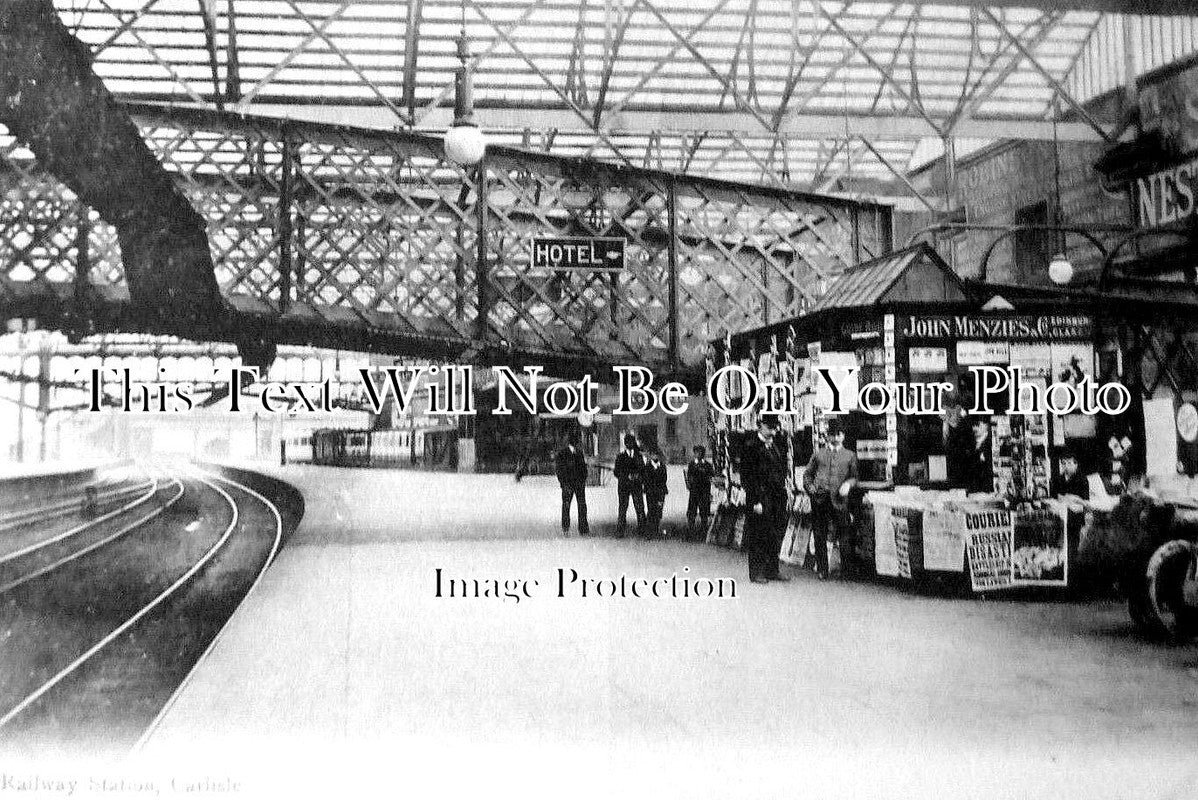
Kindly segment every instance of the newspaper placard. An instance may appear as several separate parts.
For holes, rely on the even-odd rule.
[[[963,512],[965,526],[972,590],[979,591],[1007,588],[1013,584],[1012,558],[1013,526],[1010,512],[1003,510],[988,510],[976,512]]]
[[[941,507],[928,507],[923,513],[923,556],[924,568],[929,570],[959,572],[963,569],[965,552],[965,527],[961,510]]]
[[[873,509],[875,549],[875,573],[880,576],[897,577],[899,574],[898,557],[895,545],[895,538],[891,522],[892,512],[892,506],[880,500],[870,502]]]
[[[1014,519],[1012,565],[1012,577],[1014,585],[1065,586],[1068,579],[1067,508],[1064,504],[1053,504],[1045,507],[1018,512]]]
[[[909,523],[906,508],[897,508],[892,510],[891,519],[892,535],[895,546],[895,550],[898,576],[905,578],[912,578],[910,552]]]
[[[1146,447],[1146,464],[1147,474],[1151,476],[1175,476],[1178,457],[1177,437],[1174,417],[1173,398],[1165,397],[1143,401],[1143,410]]]

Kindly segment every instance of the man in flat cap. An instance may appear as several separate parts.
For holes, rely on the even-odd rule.
[[[814,453],[804,472],[804,486],[811,499],[811,517],[817,569],[820,580],[827,579],[829,572],[827,544],[830,537],[841,542],[846,524],[848,496],[858,477],[857,455],[844,447],[845,433],[838,420],[831,420],[828,425],[826,441],[828,445]]]

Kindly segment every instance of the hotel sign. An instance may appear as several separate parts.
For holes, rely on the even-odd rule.
[[[1058,315],[984,316],[954,315],[907,316],[900,322],[903,336],[911,338],[966,340],[1015,340],[1019,341],[1048,340],[1091,339],[1093,332],[1092,319],[1081,315]]]
[[[620,237],[533,237],[531,244],[531,265],[533,269],[607,271],[619,271],[625,268],[625,239]]]

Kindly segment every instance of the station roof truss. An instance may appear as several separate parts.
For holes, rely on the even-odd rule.
[[[1119,0],[1027,1],[1028,8],[977,5],[769,0],[410,0],[54,0],[64,20],[93,51],[96,71],[117,96],[130,101],[168,102],[386,129],[439,132],[451,123],[456,38],[465,23],[475,65],[475,117],[493,142],[569,156],[584,156],[634,166],[823,192],[875,184],[918,198],[905,176],[922,142],[948,138],[986,141],[1003,138],[1099,140],[1110,135],[1114,121],[1094,119],[1083,104],[1127,81],[1128,77],[1198,50],[1198,16],[1164,0],[1139,7],[1174,15],[1124,17]]]

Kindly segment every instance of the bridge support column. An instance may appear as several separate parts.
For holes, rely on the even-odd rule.
[[[475,322],[474,337],[480,341],[487,340],[490,328],[489,319],[492,302],[492,295],[489,283],[489,259],[487,235],[488,214],[487,209],[487,169],[485,157],[477,166],[476,177],[476,213],[477,217],[476,266],[477,316]]]
[[[224,325],[228,314],[215,279],[204,219],[195,211],[143,140],[137,126],[92,70],[90,49],[70,33],[50,0],[7,0],[0,7],[0,122],[33,151],[40,163],[117,230],[134,313],[157,330],[196,337]]]

